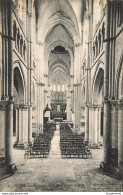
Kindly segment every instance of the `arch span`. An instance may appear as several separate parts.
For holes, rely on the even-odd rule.
[[[16,92],[15,96],[18,95],[18,103],[20,104],[24,104],[25,102],[25,90],[26,92],[25,87],[25,80],[23,72],[21,68],[21,66],[19,62],[17,60],[14,64],[14,86],[16,90]]]

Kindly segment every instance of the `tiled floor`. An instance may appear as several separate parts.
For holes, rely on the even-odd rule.
[[[102,173],[99,169],[99,164],[102,160],[103,153],[103,149],[96,149],[92,151],[92,159],[62,159],[60,154],[59,145],[59,133],[60,132],[56,131],[52,141],[51,149],[50,154],[48,159],[23,159],[24,151],[17,150],[13,149],[16,163],[17,167],[17,171],[13,176],[8,178],[1,181],[0,186],[0,191],[4,192],[5,191],[13,192],[34,191],[38,192],[43,191],[43,192],[48,191],[54,191],[59,192],[63,191],[78,192],[99,192],[103,191],[108,192],[112,191],[115,192],[122,192],[122,181],[107,176],[102,174]]]

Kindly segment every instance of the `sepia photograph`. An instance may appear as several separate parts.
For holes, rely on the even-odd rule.
[[[0,195],[19,194],[24,195],[32,193],[33,194],[47,192],[81,192],[81,194],[92,194],[119,195],[123,194],[123,0],[0,0]]]

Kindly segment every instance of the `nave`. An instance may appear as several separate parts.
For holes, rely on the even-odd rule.
[[[55,123],[57,124],[49,122],[51,123],[46,123],[44,126],[44,130],[43,134],[34,134],[33,137],[33,142],[28,144],[26,148],[25,149],[24,158],[47,158],[49,157],[49,153],[53,155],[61,155],[62,158],[82,158],[80,159],[87,158],[92,158],[92,154],[91,145],[84,141],[84,135],[82,132],[79,136],[77,133],[73,133],[71,125],[68,123],[63,123],[57,122]],[[51,147],[51,141],[53,138],[52,145]],[[98,148],[100,148],[100,145],[98,145]],[[50,150],[52,146],[52,150],[50,152]],[[56,127],[56,131],[55,129]]]
[[[22,162],[24,167],[28,166],[27,172],[30,178],[33,173],[29,173],[30,166],[34,167],[33,171],[35,176],[35,169],[45,170],[45,166],[47,162],[51,162],[48,171],[52,170],[54,159],[56,159],[56,165],[60,166],[64,165],[63,173],[65,174],[65,165],[69,162],[75,162],[75,166],[70,163],[76,179],[78,173],[75,172],[77,164],[76,163],[80,162],[80,168],[79,173],[83,173],[88,163],[92,164],[98,161],[98,164],[95,169],[101,168],[105,174],[113,173],[118,178],[123,178],[123,16],[122,12],[123,8],[123,0],[20,0],[0,0],[0,102],[0,167],[5,165],[7,174],[15,171],[17,166],[17,174],[11,178],[16,178]],[[64,136],[60,130],[60,146],[58,154],[56,156],[54,142],[56,138],[57,131],[45,131],[45,123],[57,120],[57,118],[72,125],[72,132],[70,131]],[[16,159],[18,154],[24,158],[25,153],[25,159],[16,163]],[[100,157],[100,161],[96,160],[98,155],[102,149],[103,156]],[[91,150],[86,147],[86,142],[92,147],[92,160],[91,157]],[[84,134],[80,142],[76,134]],[[30,146],[26,153],[20,150],[25,149],[28,144]],[[40,184],[44,183],[41,178],[36,178],[40,180]],[[34,134],[38,135],[33,142]],[[5,176],[0,172],[1,178]],[[104,147],[99,150],[99,146]],[[111,184],[114,187],[115,182]],[[15,140],[12,141],[14,135]],[[61,151],[61,156],[58,155]]]
[[[99,164],[102,159],[103,153],[103,148],[91,150],[93,154],[92,158],[85,159],[71,158],[65,158],[65,159],[61,157],[60,144],[60,130],[57,126],[53,137],[51,141],[51,147],[48,158],[38,158],[24,159],[24,150],[18,150],[13,148],[14,159],[17,166],[17,172],[12,176],[7,178],[0,181],[0,191],[5,192],[9,191],[19,192],[32,191],[39,192],[44,191],[42,192],[50,191],[61,192],[65,191],[76,192],[88,192],[114,191],[122,192],[122,181],[108,176],[103,174],[99,168]]]

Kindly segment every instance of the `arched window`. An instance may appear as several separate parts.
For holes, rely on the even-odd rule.
[[[123,19],[123,12],[122,14],[123,6],[123,2],[121,1],[122,2],[118,2],[117,9],[117,25],[118,27],[121,26]]]
[[[56,89],[56,86],[54,84],[53,86],[53,91],[57,90]]]
[[[64,85],[62,85],[62,91],[64,91]]]
[[[20,50],[20,36],[19,27],[17,30],[17,48],[19,52]]]
[[[95,60],[95,42],[93,45],[93,60]],[[84,70],[83,73],[84,75]]]
[[[24,61],[26,57],[26,44],[24,40],[23,47],[23,51]]]
[[[97,36],[95,42],[96,51],[95,54],[97,58],[98,52],[98,45]]]
[[[22,57],[23,54],[23,38],[21,34],[20,41],[20,53]]]
[[[16,46],[16,22],[14,20],[13,25],[13,36],[15,43],[15,48]]]
[[[103,43],[105,39],[105,25],[103,24],[102,31],[103,39]]]
[[[18,14],[21,20],[22,20],[22,8],[23,4],[22,0],[18,0]]]
[[[101,49],[101,32],[99,32],[98,41],[98,53],[100,53]]]
[[[58,93],[60,90],[60,85],[58,85]]]

